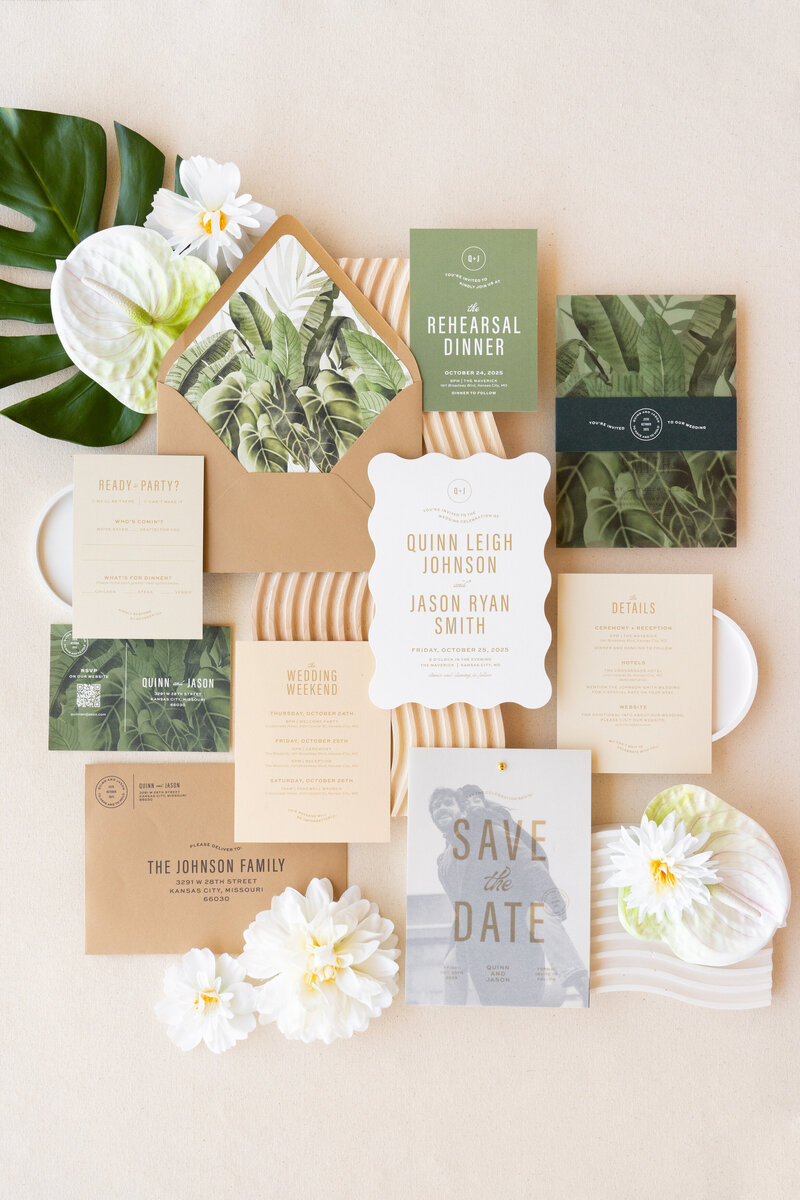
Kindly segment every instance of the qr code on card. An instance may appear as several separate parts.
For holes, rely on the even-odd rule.
[[[99,708],[101,705],[101,686],[100,682],[86,683],[77,682],[77,706],[80,708]]]

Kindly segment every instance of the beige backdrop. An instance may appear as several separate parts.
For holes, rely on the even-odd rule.
[[[255,197],[299,216],[334,254],[404,255],[410,226],[534,225],[540,230],[541,412],[500,421],[509,451],[553,450],[554,298],[557,291],[736,291],[740,316],[740,547],[733,551],[548,552],[552,570],[714,570],[717,604],[749,631],[762,669],[758,698],[744,726],[715,748],[711,788],[761,821],[776,838],[797,881],[798,502],[797,191],[797,8],[792,0],[573,0],[245,2],[6,2],[0,8],[1,103],[71,112],[133,126],[167,151],[235,159]],[[705,1196],[711,1200],[798,1195],[800,913],[776,939],[774,1005],[763,1012],[719,1014],[648,996],[601,995],[587,1012],[405,1009],[400,1000],[364,1035],[326,1049],[288,1043],[269,1027],[221,1058],[174,1049],[153,1017],[165,959],[83,957],[82,756],[46,753],[47,625],[64,615],[37,584],[31,561],[31,532],[41,504],[71,478],[71,449],[2,421],[3,598],[2,980],[3,1198],[191,1200],[196,1197],[466,1198]],[[350,875],[404,927],[404,821],[397,821],[391,847],[354,847]],[[594,821],[637,819],[646,801],[674,777],[599,777],[594,796]],[[206,617],[249,637],[250,577],[206,577]],[[554,703],[538,713],[508,713],[509,744],[552,745]],[[154,450],[153,420],[125,449]]]

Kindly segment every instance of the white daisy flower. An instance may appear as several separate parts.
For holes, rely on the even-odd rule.
[[[377,906],[362,898],[358,887],[348,888],[336,902],[330,880],[312,879],[305,896],[290,887],[272,900],[271,909],[258,914],[245,933],[245,946],[241,959],[250,977],[267,981],[255,990],[261,1024],[275,1022],[285,1037],[306,1042],[320,1040],[326,1043],[366,1030],[371,1018],[380,1015],[398,992],[397,940],[392,922],[380,916]]]
[[[152,210],[145,222],[145,226],[163,235],[177,253],[193,255],[202,259],[224,280],[277,218],[275,211],[252,200],[251,194],[237,194],[241,185],[240,170],[232,163],[220,164],[205,156],[193,156],[181,162],[179,175],[186,197],[162,187],[154,196]]]
[[[166,971],[164,979],[164,995],[155,1008],[158,1019],[166,1025],[169,1038],[182,1050],[190,1050],[202,1041],[215,1053],[221,1053],[247,1037],[256,1025],[254,988],[244,981],[246,972],[241,963],[225,953],[217,957],[208,949],[192,949]]]
[[[621,828],[621,839],[610,846],[610,857],[616,871],[605,884],[629,890],[624,897],[627,909],[638,910],[640,920],[649,916],[676,922],[684,911],[693,909],[696,904],[707,905],[712,898],[707,885],[719,881],[718,869],[709,863],[712,851],[698,852],[708,839],[708,834],[688,835],[683,821],[676,823],[674,810],[659,824],[643,815],[641,827]]]

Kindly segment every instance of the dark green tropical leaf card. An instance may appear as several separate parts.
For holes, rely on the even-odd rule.
[[[89,751],[226,752],[230,743],[231,628],[206,625],[201,640],[127,640],[74,638],[71,625],[51,625],[49,741],[50,750]]]
[[[410,236],[410,345],[423,379],[424,410],[431,411],[528,411],[537,409],[537,231],[530,229],[412,229]]]
[[[728,295],[624,295],[562,295],[557,302],[557,398],[556,403],[557,545],[564,547],[727,547],[736,545],[737,447],[736,350],[736,298]]]

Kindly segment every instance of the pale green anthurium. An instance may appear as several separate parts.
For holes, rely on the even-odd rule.
[[[626,930],[638,938],[664,941],[680,959],[693,963],[718,966],[731,965],[753,956],[769,942],[777,928],[785,925],[791,898],[789,879],[780,851],[764,829],[749,817],[704,788],[680,784],[657,795],[646,808],[644,816],[660,825],[673,810],[677,821],[683,821],[687,832],[693,836],[708,835],[702,850],[712,852],[711,864],[718,870],[719,882],[709,884],[710,902],[684,911],[678,920],[648,916],[639,919],[638,911],[625,906],[629,888],[619,889],[618,916]]]
[[[133,411],[148,413],[156,412],[156,379],[164,354],[220,286],[216,275],[206,263],[190,255],[178,256],[159,233],[134,226],[119,226],[99,231],[82,241],[64,261],[58,261],[51,289],[51,304],[56,331],[69,357],[78,368]]]

